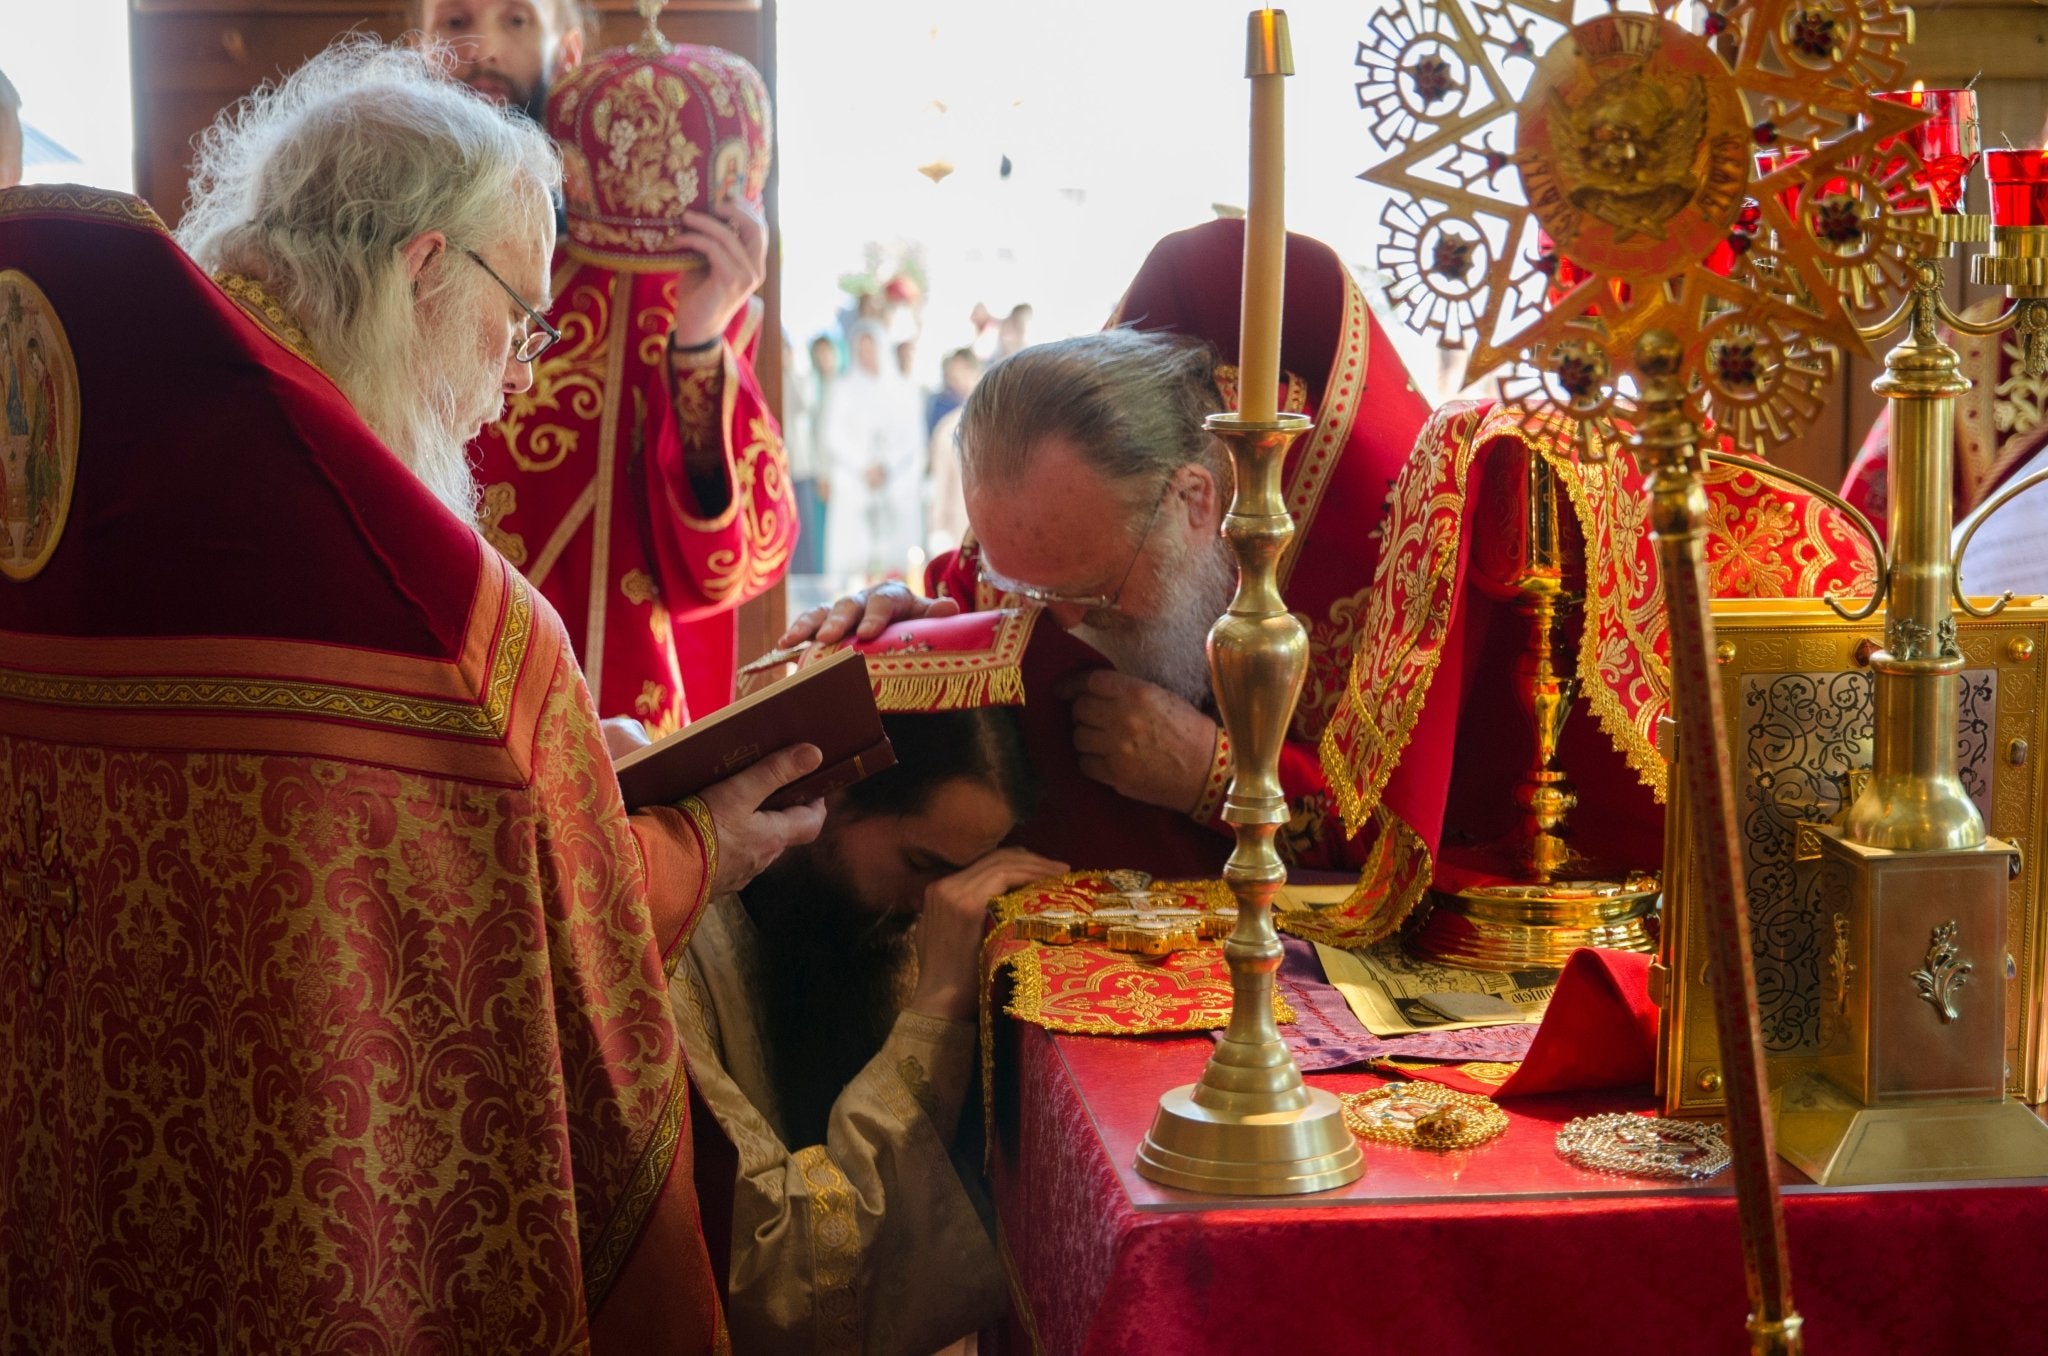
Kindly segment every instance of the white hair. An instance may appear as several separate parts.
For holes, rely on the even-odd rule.
[[[315,356],[373,430],[453,510],[473,521],[476,489],[463,447],[499,409],[498,373],[455,320],[494,282],[464,258],[518,240],[551,242],[560,161],[547,137],[527,119],[478,97],[440,75],[437,54],[351,36],[313,58],[281,83],[266,85],[225,113],[201,138],[179,242],[203,269],[247,275],[268,289],[302,326]],[[414,283],[401,252],[409,241],[437,230],[449,245]],[[481,409],[477,383],[490,384],[490,409]]]

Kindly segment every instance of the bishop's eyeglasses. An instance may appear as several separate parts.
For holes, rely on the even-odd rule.
[[[980,576],[999,592],[1015,594],[1038,604],[1078,607],[1090,610],[1110,610],[1116,607],[1139,559],[1145,550],[1175,483],[1175,476],[1169,475],[1156,499],[1133,554],[1114,589],[1107,593],[1085,594],[1070,594],[1017,581],[991,568],[984,557],[979,566]]]
[[[494,280],[526,315],[530,327],[515,339],[514,354],[517,361],[528,364],[535,362],[550,348],[561,339],[561,332],[531,305],[474,250],[465,250],[466,254]]]

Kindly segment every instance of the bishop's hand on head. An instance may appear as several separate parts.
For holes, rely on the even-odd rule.
[[[776,644],[780,649],[811,642],[827,645],[850,637],[869,641],[895,622],[924,617],[943,617],[957,614],[962,608],[951,598],[920,598],[901,582],[889,581],[840,599],[829,605],[811,608],[794,618]]]

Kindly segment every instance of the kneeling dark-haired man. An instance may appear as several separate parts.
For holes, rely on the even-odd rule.
[[[988,901],[1000,893],[1065,870],[1063,864],[1001,844],[1037,796],[1014,713],[1000,707],[884,717],[898,765],[829,798],[826,825],[815,842],[788,852],[743,890],[711,902],[672,981],[671,993],[697,1087],[739,1155],[732,1193],[730,1320],[738,1351],[928,1353],[999,1318],[1005,1301],[1001,1265],[974,1196],[949,1154],[973,1078],[980,946]]]

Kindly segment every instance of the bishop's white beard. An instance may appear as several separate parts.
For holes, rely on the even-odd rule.
[[[474,283],[466,281],[444,287],[413,304],[408,290],[403,304],[370,307],[358,323],[345,357],[337,355],[333,369],[338,384],[367,425],[444,505],[472,526],[477,520],[478,494],[467,445],[504,407],[500,367],[484,346],[473,318],[478,314]],[[494,287],[479,269],[476,282]]]
[[[1201,708],[1210,704],[1211,686],[1206,653],[1207,634],[1229,604],[1236,587],[1236,561],[1220,538],[1207,549],[1188,549],[1179,560],[1164,562],[1159,574],[1162,607],[1155,616],[1137,620],[1118,613],[1093,613],[1072,631],[1111,659],[1118,670],[1152,683]]]

